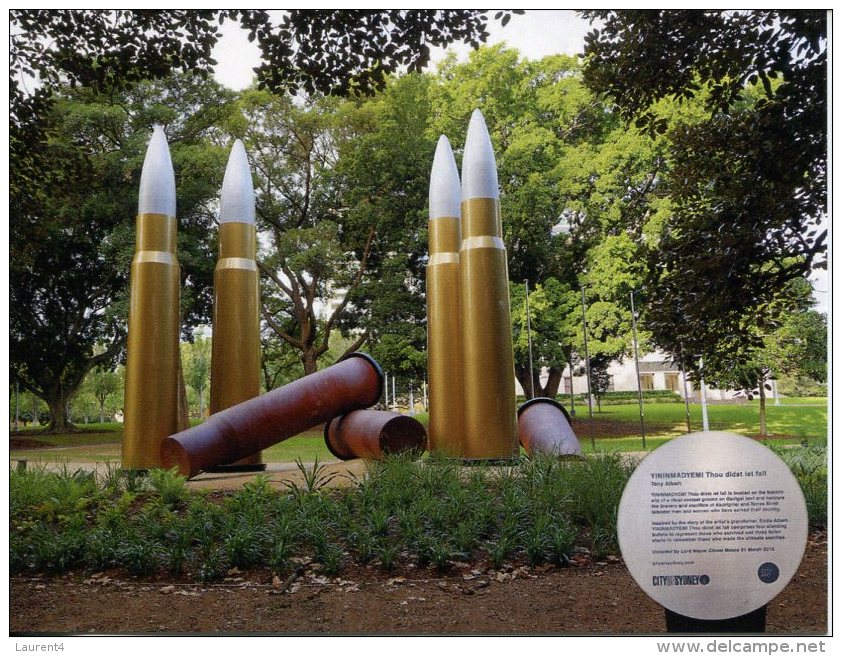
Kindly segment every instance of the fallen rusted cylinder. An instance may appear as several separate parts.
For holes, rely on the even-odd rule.
[[[161,445],[161,456],[165,468],[178,467],[180,474],[192,477],[204,470],[241,459],[341,415],[376,404],[381,395],[384,377],[382,370],[374,359],[364,353],[352,353],[340,362],[281,387],[214,414],[201,424],[166,438]]]
[[[343,460],[358,458],[377,459],[388,453],[397,453],[416,450],[420,453],[425,449],[427,438],[426,432],[422,424],[413,418],[388,411],[358,410],[345,415],[334,418],[325,425],[324,433],[326,446],[334,456]]]
[[[518,426],[520,442],[530,455],[541,454],[564,456],[569,455],[581,455],[581,448],[578,440],[572,429],[569,416],[565,408],[554,399],[540,397],[529,400],[518,409]]]

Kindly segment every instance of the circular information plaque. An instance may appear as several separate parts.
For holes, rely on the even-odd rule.
[[[798,483],[786,464],[765,446],[743,436],[722,432],[699,432],[673,439],[649,454],[633,473],[622,495],[618,513],[618,535],[621,552],[631,574],[640,587],[659,604],[676,613],[701,620],[718,620],[742,616],[764,605],[782,591],[796,571],[805,550],[808,523],[805,501]]]

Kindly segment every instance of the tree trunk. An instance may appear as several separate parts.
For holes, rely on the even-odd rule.
[[[189,409],[187,400],[186,387],[184,380],[183,369],[179,353],[178,362],[178,369],[177,373],[178,377],[178,398],[177,421],[177,426],[179,431],[187,430],[190,426],[189,419]]]
[[[558,391],[562,380],[563,368],[556,366],[551,366],[548,370],[548,379],[546,384],[542,389],[542,393],[544,397],[555,399],[558,394]]]
[[[318,371],[318,356],[315,350],[310,349],[303,352],[301,358],[305,375],[309,375]]]
[[[198,390],[199,404],[199,418],[204,420],[204,411],[203,392],[203,388]]]
[[[104,420],[104,412],[105,400],[101,400],[99,406],[99,412],[100,424],[105,423]]]
[[[39,408],[39,398],[34,393],[31,395],[32,403],[31,407],[32,425],[35,426],[40,425]]]
[[[759,411],[760,433],[761,437],[765,440],[767,433],[766,401],[765,378],[762,374],[759,378]]]
[[[19,431],[19,384],[17,381],[15,384],[15,404],[14,427],[14,431]]]
[[[55,433],[69,432],[75,429],[70,419],[67,406],[67,398],[61,389],[55,389],[49,398],[44,399],[48,406],[51,418],[46,432]]]
[[[528,400],[532,398],[531,393],[529,372],[527,367],[515,367],[515,375],[523,390],[525,398]]]

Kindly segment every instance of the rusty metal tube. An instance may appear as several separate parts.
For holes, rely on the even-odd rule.
[[[376,404],[382,394],[383,371],[375,360],[364,353],[352,353],[337,364],[210,416],[204,423],[166,438],[161,447],[161,457],[166,468],[177,467],[182,474],[192,477],[204,470],[241,459],[338,416]]]
[[[326,445],[333,455],[343,460],[359,458],[377,459],[388,453],[397,453],[415,450],[420,453],[425,448],[427,436],[423,425],[414,418],[389,411],[359,410],[337,417],[326,423],[324,431]]]
[[[581,448],[578,440],[572,429],[569,416],[565,408],[555,400],[550,398],[539,397],[529,400],[518,409],[518,426],[520,442],[530,455],[541,454],[564,456],[576,456],[581,455]]]

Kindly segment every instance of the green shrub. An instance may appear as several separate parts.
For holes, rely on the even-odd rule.
[[[564,519],[553,526],[549,533],[548,548],[551,562],[557,565],[562,565],[567,564],[569,555],[575,544],[577,533],[574,527]]]
[[[79,530],[55,530],[42,526],[32,532],[28,552],[28,562],[31,569],[53,573],[63,573],[82,563],[85,549],[85,540],[84,533]]]
[[[810,528],[821,529],[827,527],[828,493],[827,466],[827,448],[823,446],[810,446],[776,450],[776,452],[790,468],[798,481],[804,496],[808,514]]]
[[[198,565],[196,569],[196,576],[199,581],[206,583],[217,581],[223,577],[227,569],[227,565],[223,549],[211,545],[207,548],[200,550],[197,556]]]
[[[84,560],[87,566],[95,570],[101,570],[116,565],[118,561],[118,551],[122,542],[122,536],[115,530],[103,527],[96,527],[88,533],[85,547]]]
[[[163,558],[168,571],[174,574],[182,574],[188,561],[190,547],[192,540],[192,535],[187,525],[183,523],[178,523],[170,528],[167,532],[162,545]]]
[[[183,476],[178,473],[178,468],[175,467],[169,470],[155,469],[150,470],[149,475],[149,482],[151,487],[159,496],[161,504],[171,507],[175,506],[183,501],[187,493],[186,485],[187,477]]]
[[[87,507],[99,497],[99,491],[96,479],[92,473],[78,470],[71,473],[65,467],[58,473],[49,472],[42,468],[34,468],[21,471],[10,470],[10,511],[12,517],[28,517],[51,522],[66,522],[79,515],[84,516]]]
[[[262,562],[268,554],[269,540],[268,532],[265,527],[248,524],[240,524],[235,516],[231,525],[223,537],[223,548],[227,558],[232,566],[245,569],[250,568]]]
[[[221,496],[189,491],[175,472],[153,471],[144,484],[150,492],[134,492],[131,485],[115,486],[113,475],[102,481],[102,489],[80,474],[13,473],[10,555],[11,570],[62,571],[78,566],[100,569],[118,565],[135,576],[152,576],[160,567],[204,581],[219,580],[231,565],[244,569],[269,565],[277,574],[289,570],[295,557],[309,556],[321,563],[325,574],[338,575],[349,560],[364,565],[374,562],[389,572],[403,559],[444,570],[458,560],[468,561],[486,554],[496,568],[511,559],[562,564],[579,537],[597,554],[616,552],[616,507],[632,468],[618,455],[601,455],[572,462],[541,456],[495,466],[479,465],[466,468],[456,460],[433,457],[422,460],[397,454],[374,464],[355,488],[326,489],[323,465],[299,466],[305,481],[282,493],[273,491],[266,476],[258,476],[238,491]],[[801,485],[823,478],[805,464]],[[813,506],[821,506],[821,485],[816,484]]]
[[[779,393],[784,396],[793,397],[826,397],[828,390],[827,383],[821,383],[804,376],[781,376],[777,381],[777,388]]]
[[[676,392],[668,390],[644,390],[641,394],[644,403],[683,403],[683,398]],[[637,403],[639,400],[638,392],[636,391],[614,391],[604,393],[600,398],[601,405],[613,405],[620,404]],[[587,405],[587,397],[583,394],[578,401],[579,405]],[[560,402],[565,397],[557,397]]]
[[[397,564],[397,560],[399,553],[399,546],[385,542],[380,542],[376,550],[376,553],[380,561],[380,566],[387,571],[393,571]]]
[[[156,570],[161,549],[159,544],[150,540],[137,532],[130,532],[124,536],[123,543],[117,551],[117,562],[124,567],[131,574],[137,576],[149,576]]]
[[[279,574],[285,571],[289,568],[290,560],[293,554],[293,543],[287,536],[283,535],[277,537],[271,547],[269,555],[269,564],[273,571]]]

